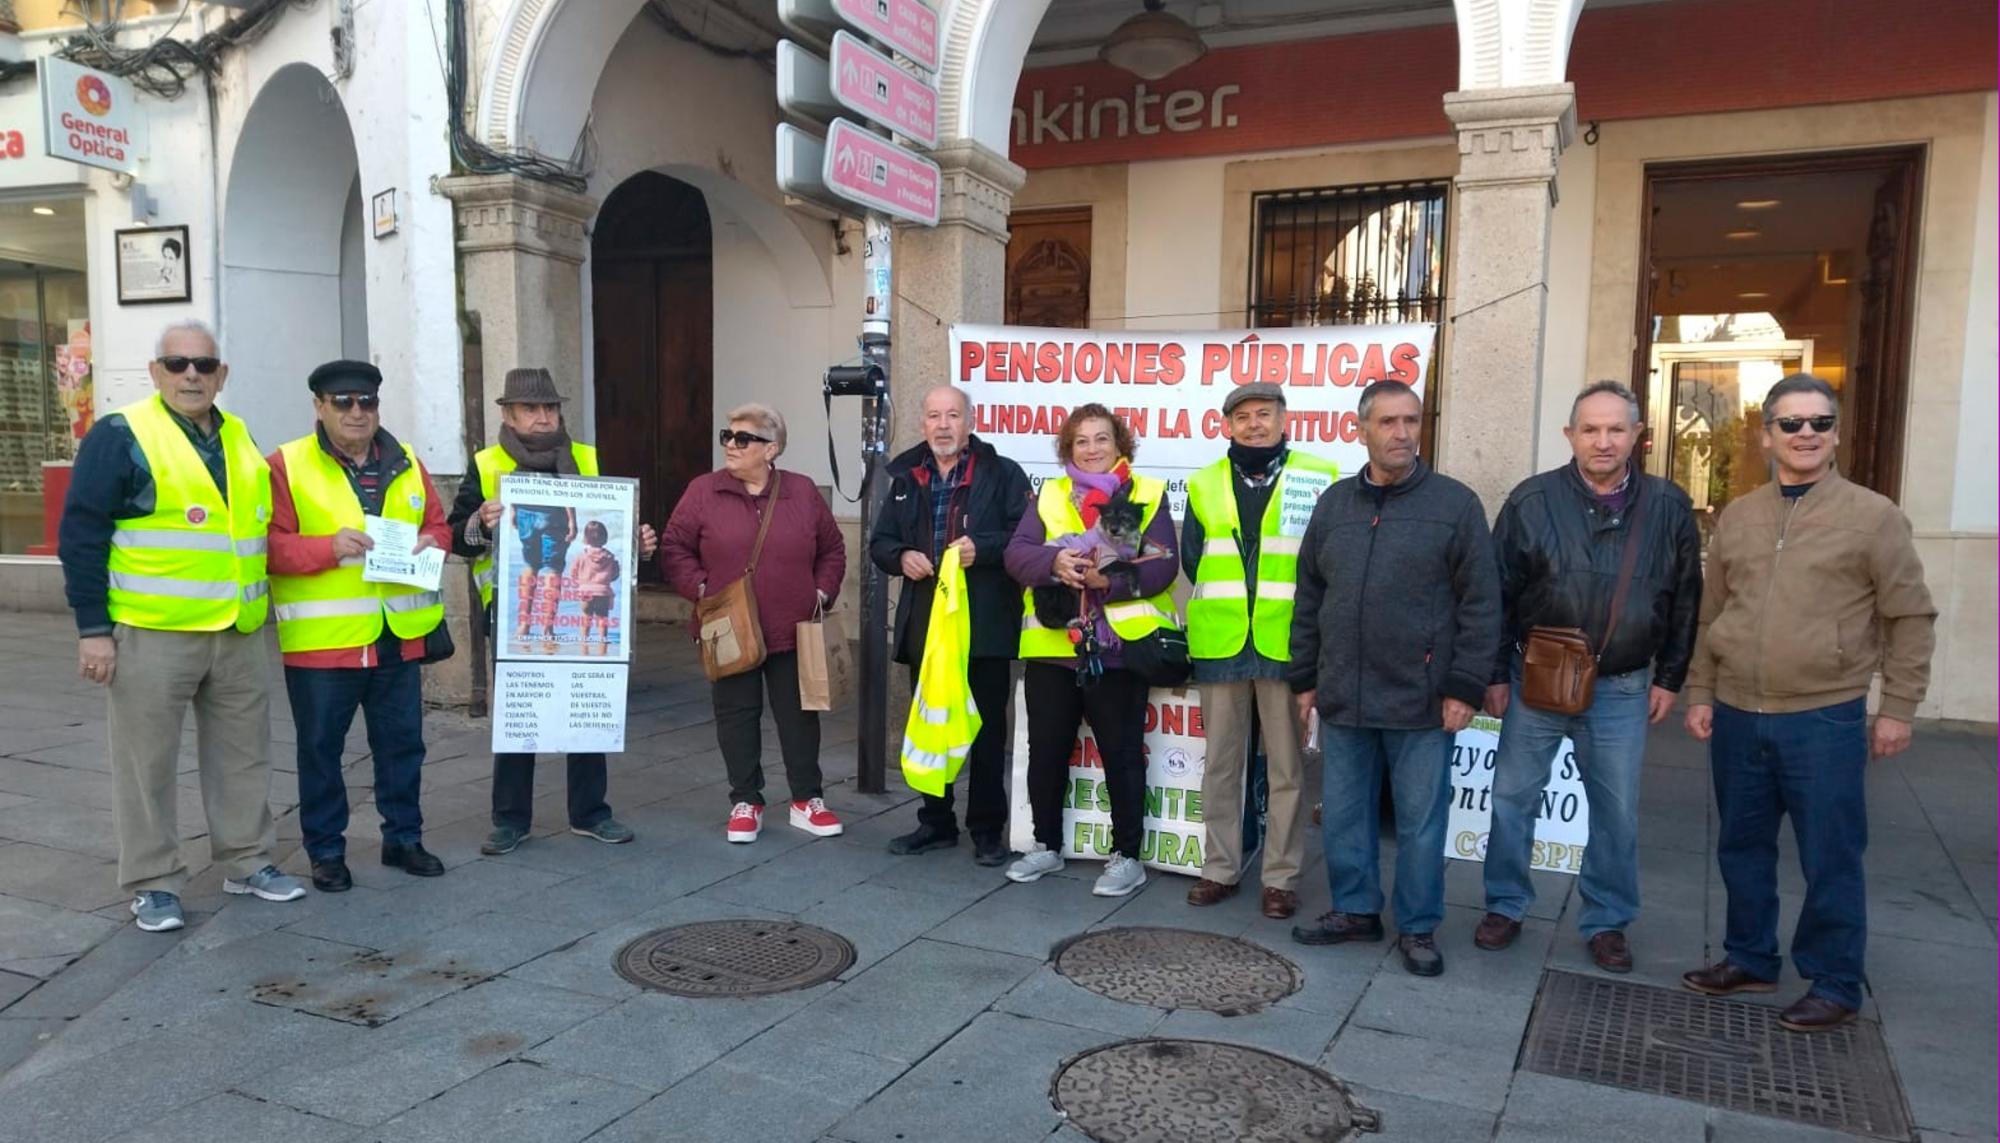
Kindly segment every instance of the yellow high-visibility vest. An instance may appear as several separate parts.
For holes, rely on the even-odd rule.
[[[267,616],[266,548],[271,502],[270,470],[241,420],[217,413],[226,469],[227,501],[200,456],[158,394],[120,409],[144,457],[155,488],[154,510],[148,515],[116,520],[109,553],[108,613],[113,622],[133,627],[173,631],[219,631],[232,627],[246,634],[260,629]]]
[[[482,501],[496,498],[500,478],[516,469],[518,463],[498,444],[486,447],[475,454],[474,463],[479,472]],[[475,580],[479,589],[483,606],[491,606],[494,594],[495,560],[492,552],[497,540],[489,537],[490,542],[486,553],[474,561]],[[572,442],[571,448],[580,476],[599,476],[597,452],[593,446]]]
[[[1254,614],[1249,604],[1246,572],[1237,538],[1241,528],[1229,459],[1225,457],[1195,473],[1189,483],[1188,509],[1201,523],[1205,537],[1187,610],[1189,653],[1192,659],[1219,660],[1234,658],[1253,635],[1257,652],[1268,659],[1288,661],[1298,559],[1305,523],[1297,518],[1303,500],[1314,500],[1339,477],[1336,465],[1321,458],[1293,450],[1289,452],[1260,524]],[[1286,528],[1284,518],[1288,497],[1294,502],[1292,526]]]
[[[1171,588],[1150,597],[1103,604],[1104,617],[1122,642],[1140,639],[1160,628],[1180,629]],[[1037,510],[1050,540],[1087,530],[1072,499],[1072,480],[1066,476],[1044,480],[1037,501]],[[1036,619],[1031,589],[1024,588],[1024,610],[1019,657],[1025,659],[1075,659],[1076,649],[1065,627],[1046,628]],[[1133,474],[1131,497],[1144,505],[1141,523],[1142,532],[1153,521],[1167,488],[1162,480]]]
[[[318,573],[270,577],[281,651],[298,652],[370,646],[381,637],[384,622],[400,640],[426,637],[445,617],[442,593],[402,584],[364,582],[362,559],[355,558]],[[281,445],[300,535],[330,535],[342,528],[366,530],[361,502],[337,459],[327,454],[315,433]],[[412,449],[402,446],[407,466],[383,491],[382,518],[418,525],[422,523],[427,502],[424,482]]]
[[[948,546],[941,559],[916,689],[908,715],[900,762],[907,785],[918,792],[941,797],[963,766],[984,719],[969,688],[969,608],[964,597],[966,585],[958,548]]]

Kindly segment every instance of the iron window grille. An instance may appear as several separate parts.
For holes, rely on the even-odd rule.
[[[1254,239],[1248,321],[1252,327],[1275,327],[1439,321],[1444,310],[1448,180],[1277,191],[1255,195],[1253,202]]]

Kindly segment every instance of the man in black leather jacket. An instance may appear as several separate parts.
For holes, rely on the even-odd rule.
[[[1670,713],[1691,661],[1701,590],[1700,544],[1689,497],[1670,481],[1644,474],[1631,459],[1643,425],[1635,396],[1625,386],[1606,380],[1579,393],[1565,434],[1575,451],[1574,462],[1530,478],[1514,488],[1493,532],[1501,574],[1507,656],[1487,696],[1487,713],[1505,717],[1494,766],[1484,877],[1488,910],[1474,937],[1480,948],[1496,951],[1512,943],[1535,894],[1529,876],[1534,827],[1555,756],[1565,735],[1571,737],[1588,804],[1588,842],[1580,872],[1580,929],[1600,969],[1629,972],[1633,961],[1623,930],[1638,914],[1637,809],[1647,727]],[[1535,626],[1582,628],[1599,657],[1591,706],[1574,717],[1530,707],[1521,700],[1520,646]],[[1619,614],[1611,617],[1627,543],[1639,543]]]

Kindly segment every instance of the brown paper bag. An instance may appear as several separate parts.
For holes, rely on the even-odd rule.
[[[836,707],[845,707],[854,702],[858,677],[854,663],[852,644],[845,638],[842,626],[833,614],[825,614],[820,618],[826,649],[831,698]]]
[[[796,653],[801,709],[807,711],[831,711],[832,707],[832,684],[829,657],[826,616],[816,611],[815,619],[799,622],[796,626]]]

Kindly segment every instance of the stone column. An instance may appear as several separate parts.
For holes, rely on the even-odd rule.
[[[1480,495],[1490,515],[1497,513],[1511,487],[1534,471],[1547,300],[1547,276],[1557,160],[1576,130],[1572,84],[1447,92],[1443,108],[1459,132],[1460,171],[1456,175],[1448,370],[1442,392],[1441,462]]]
[[[895,303],[892,312],[892,383],[895,431],[891,451],[909,446],[921,436],[921,393],[933,385],[952,380],[948,327],[957,322],[996,323],[1002,321],[1007,223],[1012,197],[1025,180],[1025,170],[988,148],[971,140],[957,140],[933,153],[942,170],[942,202],[938,227],[899,226],[895,238]]]
[[[498,427],[492,404],[503,388],[506,371],[521,366],[546,366],[573,409],[583,408],[584,338],[581,267],[588,252],[587,224],[599,205],[591,197],[513,175],[453,176],[440,180],[440,189],[455,205],[463,309],[479,319],[487,440]],[[579,435],[588,437],[586,426],[572,425]]]

